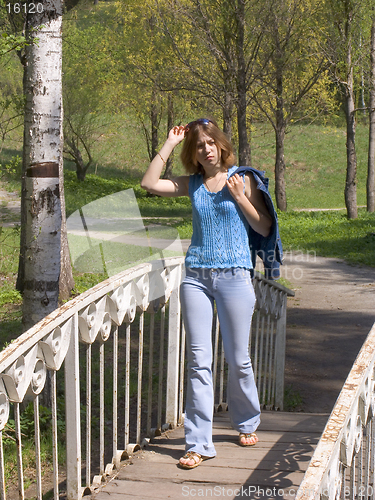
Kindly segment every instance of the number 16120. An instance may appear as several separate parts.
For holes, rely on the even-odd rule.
[[[6,4],[7,9],[9,14],[13,13],[14,14],[29,14],[42,13],[44,9],[43,10],[43,5],[40,1],[39,3],[13,3],[15,4],[10,3]]]

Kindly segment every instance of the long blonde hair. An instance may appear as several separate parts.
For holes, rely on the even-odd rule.
[[[187,173],[190,174],[204,173],[202,165],[196,161],[196,150],[199,133],[202,131],[211,137],[220,151],[222,164],[227,169],[235,164],[235,155],[232,145],[223,131],[219,129],[216,123],[210,119],[198,119],[188,125],[180,157]]]

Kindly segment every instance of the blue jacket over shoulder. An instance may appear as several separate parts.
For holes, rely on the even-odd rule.
[[[262,191],[267,208],[272,218],[272,226],[269,234],[266,238],[249,227],[249,241],[253,265],[255,269],[257,255],[263,260],[265,276],[268,279],[278,279],[280,276],[280,264],[282,264],[283,252],[281,240],[279,232],[277,213],[276,213],[268,187],[269,181],[262,171],[249,167],[241,166],[236,169],[232,175],[237,174],[242,175],[251,172],[257,184],[257,188]]]

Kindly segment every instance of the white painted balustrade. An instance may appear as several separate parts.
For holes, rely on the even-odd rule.
[[[169,428],[179,425],[183,418],[185,364],[184,359],[184,331],[180,312],[179,287],[183,273],[183,256],[140,265],[127,270],[103,282],[62,306],[13,342],[0,353],[0,498],[7,499],[4,467],[7,459],[4,455],[3,432],[10,417],[14,418],[17,448],[19,499],[25,498],[21,424],[21,416],[27,402],[32,401],[34,410],[37,498],[42,499],[42,470],[40,454],[41,434],[39,420],[42,391],[48,389],[51,414],[54,499],[58,500],[61,477],[66,477],[66,493],[68,500],[76,500],[99,484],[136,450],[154,436]],[[277,283],[266,280],[257,272],[254,281],[257,303],[253,323],[250,348],[261,402],[264,407],[283,409],[286,315],[287,296],[294,293]],[[216,319],[213,329],[215,359],[213,368],[216,386],[216,410],[226,410],[225,396],[226,368],[219,332],[219,325]],[[58,452],[62,440],[66,450],[66,464],[58,465]],[[59,424],[65,420],[65,434],[61,436]]]
[[[375,498],[375,427],[374,422],[375,408],[375,325],[374,324],[345,382],[308,467],[296,496],[296,500],[366,500]]]

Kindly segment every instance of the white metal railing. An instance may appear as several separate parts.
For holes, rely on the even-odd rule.
[[[365,500],[375,497],[375,427],[374,423],[375,407],[375,322],[349,374],[337,400],[296,495],[296,500],[335,500],[342,499],[349,500],[360,499]]]
[[[27,401],[32,401],[34,410],[37,498],[42,499],[42,472],[40,452],[41,432],[39,414],[43,392],[48,384],[51,413],[54,500],[59,499],[59,479],[66,476],[66,496],[68,500],[77,500],[90,491],[151,437],[182,422],[184,398],[184,330],[181,326],[179,287],[183,272],[184,257],[174,257],[131,268],[101,283],[62,306],[13,342],[0,353],[0,495],[3,500],[7,499],[3,437],[10,414],[14,419],[16,439],[19,499],[26,498],[23,467],[23,437],[21,431],[22,414]],[[251,350],[255,374],[261,402],[264,407],[283,409],[286,314],[287,295],[294,295],[290,290],[255,273],[254,284],[257,300],[251,336]],[[216,409],[225,409],[225,391],[226,369],[219,333],[219,325],[216,319],[214,341],[215,360],[213,369],[217,388],[215,404]],[[58,454],[62,436],[66,450],[66,465],[60,466],[59,472]],[[59,432],[61,421],[65,421],[65,436]],[[66,407],[61,411],[61,400]]]

